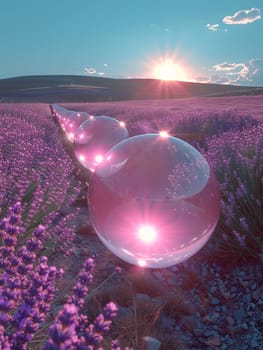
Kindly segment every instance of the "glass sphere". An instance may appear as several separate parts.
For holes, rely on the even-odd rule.
[[[61,127],[64,130],[62,131],[66,131],[66,127],[69,121],[70,120],[74,120],[72,119],[76,114],[78,112],[76,112],[69,110],[62,108],[64,107],[58,106],[54,106],[53,104],[53,110],[55,113],[56,117],[59,122]]]
[[[65,132],[67,137],[69,141],[74,142],[75,134],[77,130],[83,122],[89,119],[90,117],[91,116],[87,113],[83,112],[75,112],[70,114],[66,122],[65,127]]]
[[[117,144],[106,154],[105,161],[100,164],[91,178],[89,186],[88,201],[91,222],[97,234],[106,247],[117,256],[130,263],[151,268],[162,268],[177,264],[189,258],[203,247],[213,232],[219,218],[220,210],[220,192],[216,179],[206,159],[191,145],[177,138],[162,134],[145,134],[132,137]]]
[[[62,124],[61,125],[64,131],[67,138],[68,139],[70,139],[71,129],[73,128],[75,117],[76,119],[77,112],[68,110],[64,115],[65,117]]]
[[[98,164],[104,161],[104,157],[107,152],[116,144],[128,137],[128,132],[126,127],[124,123],[117,120],[113,118],[105,116],[97,116],[95,117],[91,116],[87,121],[83,122],[77,130],[75,134],[74,143],[74,149],[76,157],[83,166],[91,171],[94,171]]]
[[[64,118],[64,114],[68,111],[67,110],[60,106],[56,104],[51,104],[50,106],[52,114],[53,114],[59,123],[61,123],[63,118]]]

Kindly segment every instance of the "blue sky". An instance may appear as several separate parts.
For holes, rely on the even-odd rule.
[[[185,74],[188,80],[205,82],[228,83],[246,85],[263,86],[263,47],[262,43],[263,31],[263,0],[191,0],[178,1],[174,0],[68,0],[2,0],[0,4],[0,78],[26,75],[45,74],[70,74],[94,76],[133,78],[153,77],[154,66],[164,58],[171,58]]]

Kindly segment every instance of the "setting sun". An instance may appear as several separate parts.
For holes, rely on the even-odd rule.
[[[166,59],[156,64],[153,71],[153,76],[154,78],[166,81],[173,81],[175,80],[184,81],[188,80],[187,75],[184,70],[184,68],[180,65],[176,63],[171,59]]]

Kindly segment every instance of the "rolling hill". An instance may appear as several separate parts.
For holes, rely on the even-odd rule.
[[[74,102],[90,102],[107,101],[134,100],[157,99],[168,99],[194,97],[209,97],[239,95],[252,95],[263,94],[263,87],[249,87],[228,85],[212,84],[172,81],[162,81],[154,79],[118,79],[68,75],[45,75],[41,76],[29,76],[0,79],[0,102],[42,102],[51,103]]]

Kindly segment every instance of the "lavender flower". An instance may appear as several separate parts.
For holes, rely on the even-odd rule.
[[[21,208],[20,203],[16,203],[13,207],[9,208],[9,215],[3,219],[0,231],[2,239],[2,245],[0,248],[0,263],[5,271],[0,274],[0,326],[1,328],[0,341],[1,348],[20,349],[26,349],[28,343],[39,328],[41,323],[45,320],[46,314],[55,295],[55,279],[62,274],[62,270],[57,271],[56,267],[47,265],[48,259],[44,256],[38,260],[36,255],[42,248],[45,237],[43,226],[36,230],[39,234],[39,238],[30,238],[26,243],[19,248],[17,247],[21,234],[20,226],[21,222]],[[16,220],[13,219],[16,215]]]
[[[93,323],[90,323],[87,316],[79,313],[80,308],[84,305],[84,299],[88,292],[88,287],[84,284],[90,284],[92,280],[92,276],[95,265],[93,258],[89,258],[84,263],[81,271],[73,288],[73,295],[71,296],[58,314],[55,321],[50,328],[49,337],[42,350],[68,349],[85,350],[92,350],[101,343],[106,333],[109,332],[113,318],[117,316],[117,311],[118,309],[115,303],[111,302],[106,305],[103,309],[103,312],[96,317]],[[113,344],[113,349],[120,349],[117,340]]]

